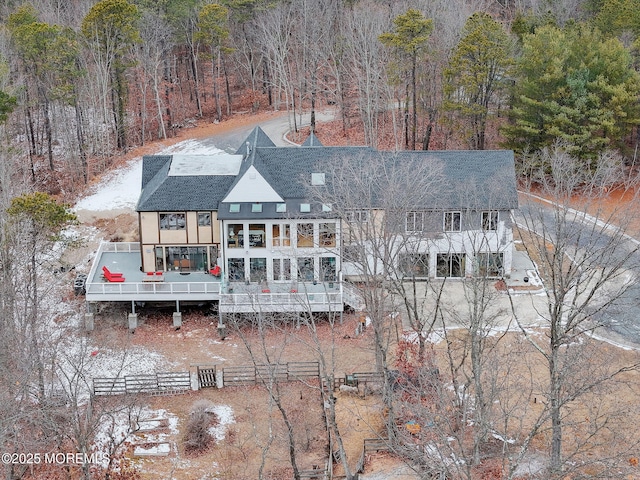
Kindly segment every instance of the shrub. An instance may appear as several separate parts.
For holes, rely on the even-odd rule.
[[[210,432],[210,428],[216,424],[217,420],[216,415],[211,411],[212,403],[205,400],[200,400],[194,403],[194,404],[187,423],[185,434],[183,439],[186,453],[196,454],[201,453],[208,449],[211,445],[214,439]]]

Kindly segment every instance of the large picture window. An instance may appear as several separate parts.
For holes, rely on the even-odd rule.
[[[244,246],[244,239],[243,224],[229,224],[227,227],[227,247],[232,248],[239,248]]]
[[[265,225],[263,224],[249,224],[249,246],[252,248],[263,248],[266,246]]]
[[[476,255],[477,271],[478,275],[482,277],[495,278],[503,276],[503,253],[479,253]]]
[[[336,257],[321,257],[320,262],[320,269],[321,281],[329,282],[333,282],[337,280],[336,265]]]
[[[411,254],[399,254],[399,268],[400,272],[403,277],[418,278],[427,278],[429,273],[429,254],[424,254],[413,253]]]
[[[305,281],[309,282],[314,280],[314,261],[313,257],[298,257],[298,280]]]
[[[228,275],[229,281],[236,282],[243,282],[245,279],[245,258],[229,258],[228,261]]]
[[[465,272],[465,261],[466,257],[465,254],[437,254],[436,271],[437,277],[463,277]]]
[[[250,280],[256,282],[260,282],[266,280],[267,274],[267,262],[266,258],[251,258],[249,263],[250,269]]]
[[[302,223],[297,225],[297,247],[314,247],[314,241],[313,237],[314,231],[314,225],[311,223]]]
[[[182,230],[186,228],[186,213],[160,213],[159,216],[160,230]]]
[[[335,223],[323,223],[319,225],[319,240],[320,246],[327,247],[336,247],[336,227]]]

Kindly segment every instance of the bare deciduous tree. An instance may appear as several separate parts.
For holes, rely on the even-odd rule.
[[[532,436],[550,424],[551,438],[549,446],[549,475],[562,477],[570,470],[578,470],[590,461],[585,454],[588,444],[569,440],[565,432],[574,432],[590,423],[588,419],[577,419],[571,414],[572,406],[586,399],[629,370],[637,369],[637,364],[618,366],[603,361],[589,337],[600,328],[615,328],[609,314],[624,315],[623,310],[628,308],[634,296],[634,272],[639,266],[639,245],[626,234],[632,224],[637,180],[633,173],[628,174],[621,159],[611,154],[600,155],[590,169],[568,154],[560,144],[524,159],[522,167],[527,174],[531,194],[526,205],[521,206],[520,229],[527,239],[524,243],[530,256],[536,260],[537,273],[545,281],[546,309],[538,312],[548,330],[545,342],[529,334],[523,324],[521,328],[544,362],[547,372],[542,394],[545,400],[545,410],[531,430]],[[629,195],[624,203],[608,202],[609,191],[614,190]],[[601,412],[598,434],[602,433],[606,416]]]

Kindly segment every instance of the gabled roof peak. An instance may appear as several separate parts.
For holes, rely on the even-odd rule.
[[[305,141],[302,145],[302,147],[322,147],[324,146],[312,131]]]
[[[247,156],[254,152],[256,148],[263,147],[275,147],[275,145],[272,141],[262,129],[258,126],[253,129],[252,131],[235,153],[235,154]]]

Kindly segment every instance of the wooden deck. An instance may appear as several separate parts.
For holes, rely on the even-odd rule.
[[[175,302],[179,301],[218,302],[220,311],[227,313],[272,312],[338,312],[343,310],[345,304],[357,309],[362,307],[355,288],[343,282],[315,283],[298,282],[293,289],[291,282],[272,282],[265,288],[265,284],[226,283],[218,277],[214,277],[207,272],[188,272],[168,271],[156,276],[150,281],[151,276],[141,271],[140,245],[136,243],[113,243],[103,242],[98,250],[86,282],[86,301],[90,303],[105,302]],[[112,272],[123,274],[124,282],[109,282],[102,274],[104,265]]]

